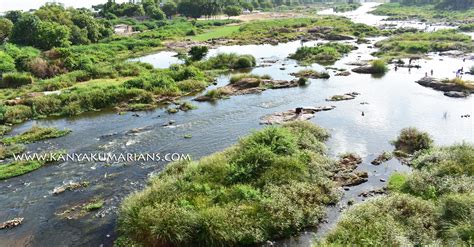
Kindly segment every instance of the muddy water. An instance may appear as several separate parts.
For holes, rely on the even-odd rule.
[[[334,76],[335,71],[329,70],[332,78],[311,80],[311,84],[305,87],[266,91],[261,94],[238,96],[212,103],[193,103],[199,106],[197,110],[169,115],[162,109],[140,113],[138,118],[131,113],[119,115],[111,111],[94,112],[75,118],[31,121],[15,127],[13,134],[21,132],[35,124],[72,129],[71,135],[28,146],[30,151],[64,149],[71,153],[104,152],[138,152],[185,153],[197,158],[223,149],[235,143],[240,137],[260,128],[259,119],[264,115],[301,106],[336,105],[336,110],[318,113],[311,121],[329,130],[332,136],[327,145],[332,156],[345,152],[356,152],[364,158],[364,162],[358,169],[369,172],[369,181],[346,192],[340,204],[328,209],[327,223],[321,225],[319,230],[312,229],[294,238],[276,242],[282,246],[308,246],[315,235],[321,236],[337,222],[341,209],[351,197],[360,202],[359,193],[384,186],[380,179],[386,179],[393,171],[406,171],[410,169],[393,160],[379,166],[369,164],[380,152],[392,150],[389,140],[393,139],[402,128],[412,126],[430,132],[437,144],[445,145],[467,141],[474,142],[474,118],[460,118],[461,114],[474,114],[474,97],[463,99],[449,98],[431,89],[422,87],[414,82],[432,69],[436,77],[454,77],[454,71],[462,67],[466,69],[474,65],[474,61],[467,59],[443,57],[432,53],[432,59],[417,61],[423,68],[391,70],[382,77],[354,74],[347,77]],[[23,176],[0,182],[0,222],[16,217],[25,217],[24,225],[12,230],[0,231],[0,246],[98,246],[102,244],[109,246],[115,238],[116,208],[124,196],[142,187],[150,173],[159,172],[166,164],[162,162],[103,164],[84,161],[53,164]],[[261,67],[255,68],[252,73],[269,74],[276,79],[293,79],[289,74],[303,68],[294,61],[285,58],[300,46],[300,42],[291,42],[275,46],[265,45],[231,46],[210,50],[210,56],[223,51],[255,55]],[[78,220],[68,220],[56,215],[75,205],[84,203],[97,195],[105,199],[105,207]],[[359,60],[371,59],[370,53],[374,51],[367,43],[336,63],[334,67],[351,69],[346,63]],[[54,188],[71,181],[89,181],[90,185],[85,189],[61,194],[57,196],[51,194]],[[159,67],[167,66],[173,54],[169,53],[159,53],[143,59]],[[361,94],[353,101],[325,102],[327,97],[354,91]],[[230,74],[218,77],[218,87],[227,84]],[[171,128],[161,126],[171,120],[177,121]],[[311,68],[323,71],[324,67],[314,64]],[[191,134],[192,138],[187,140],[182,136]],[[474,79],[466,74],[464,79]],[[314,41],[304,45],[315,45]],[[277,60],[268,64],[266,60]]]

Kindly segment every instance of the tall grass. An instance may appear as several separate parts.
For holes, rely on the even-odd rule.
[[[338,199],[334,184],[329,177],[332,162],[321,152],[322,143],[328,136],[326,131],[309,123],[295,122],[281,127],[269,127],[244,138],[235,146],[197,161],[189,161],[170,164],[162,173],[151,179],[149,186],[144,190],[129,197],[123,202],[119,216],[119,231],[122,237],[120,242],[147,245],[205,246],[227,246],[257,244],[271,238],[289,236],[305,227],[317,224],[325,213],[325,205],[333,203]]]

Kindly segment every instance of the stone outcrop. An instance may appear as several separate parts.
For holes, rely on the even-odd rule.
[[[358,165],[362,163],[361,157],[356,154],[344,154],[336,164],[336,169],[335,174],[332,179],[342,186],[353,186],[358,185],[364,183],[368,181],[368,173],[364,171],[355,171]]]
[[[356,98],[359,94],[360,93],[354,92],[350,92],[352,93],[348,93],[341,95],[335,95],[328,99],[325,100],[327,101],[337,101],[352,100]]]
[[[380,164],[389,160],[393,157],[391,153],[387,152],[383,152],[383,153],[377,156],[376,159],[374,159],[371,163],[371,164],[376,165],[380,165]]]
[[[433,77],[424,77],[419,80],[415,82],[423,86],[432,88],[439,91],[443,91],[445,96],[454,97],[466,97],[470,95],[470,94],[474,92],[474,88],[468,88],[464,86],[454,83],[448,81],[444,81],[437,79]]]
[[[327,111],[331,110],[335,108],[335,106],[322,106],[320,107],[303,107],[299,109],[300,113],[297,113],[297,109],[292,109],[284,112],[280,112],[267,115],[261,118],[260,124],[266,124],[270,125],[275,124],[282,124],[286,122],[294,121],[299,120],[308,120],[314,117],[317,112],[323,111]]]
[[[265,79],[250,77],[246,77],[239,80],[235,82],[230,83],[223,87],[217,88],[218,96],[213,97],[206,94],[198,97],[193,100],[201,102],[204,101],[212,101],[218,98],[222,98],[228,96],[240,95],[261,93],[267,89],[278,89],[294,87],[300,86],[298,80],[293,80],[289,81],[285,80],[281,80]]]
[[[24,219],[25,218],[14,218],[14,219],[6,221],[0,224],[0,229],[10,229],[18,226],[21,225]]]
[[[370,65],[367,65],[358,67],[352,69],[353,72],[363,74],[376,74],[381,73],[375,69],[371,66]]]

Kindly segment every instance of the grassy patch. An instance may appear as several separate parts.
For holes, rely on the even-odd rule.
[[[435,32],[427,32],[405,33],[393,36],[385,40],[379,41],[374,45],[379,48],[379,50],[376,55],[387,60],[397,58],[401,58],[426,55],[424,54],[431,52],[453,50],[459,50],[468,52],[473,51],[473,47],[470,36],[459,33],[455,30],[440,30]]]
[[[349,209],[344,215],[333,231],[326,237],[325,243],[329,245],[396,245],[411,246],[416,245],[469,246],[474,240],[474,178],[474,148],[472,144],[463,143],[445,147],[431,147],[415,153],[409,163],[415,170],[411,173],[395,173],[391,175],[388,186],[390,195],[373,199]]]
[[[84,205],[83,210],[89,212],[101,209],[104,205],[104,203],[105,203],[103,199],[96,199],[91,202],[87,203],[89,204]]]
[[[446,21],[455,23],[459,23],[461,21],[465,21],[469,22],[474,20],[474,10],[472,9],[457,10],[437,8],[435,5],[426,4],[420,5],[404,5],[397,3],[387,3],[378,6],[372,13],[378,15],[382,15],[389,16],[389,20],[404,20],[417,19],[423,21],[428,21],[432,22],[441,21]]]
[[[4,164],[0,165],[0,180],[8,179],[9,178],[19,176],[33,171],[38,169],[42,167],[44,163],[39,161],[17,161],[6,164]]]
[[[198,35],[194,36],[191,36],[191,39],[197,41],[206,41],[212,39],[226,37],[230,36],[235,32],[239,31],[239,26],[237,25],[232,25],[228,26],[224,26],[215,28]]]
[[[10,137],[6,137],[1,140],[1,142],[8,145],[12,144],[23,143],[29,143],[36,142],[38,141],[47,139],[60,137],[68,134],[72,131],[68,130],[61,130],[54,128],[50,127],[46,127],[34,126],[31,129],[16,136]]]
[[[320,149],[327,135],[326,131],[309,123],[303,122],[297,122],[279,127],[270,127],[242,139],[236,146],[204,158],[198,161],[173,163],[169,165],[164,172],[151,179],[149,186],[144,190],[129,197],[123,202],[119,217],[119,230],[121,237],[138,244],[149,245],[158,244],[220,246],[240,245],[261,243],[270,238],[289,236],[305,227],[317,224],[325,213],[325,206],[338,200],[335,185],[329,177],[332,162],[325,157]]]
[[[19,144],[13,144],[11,145],[6,146],[4,145],[0,145],[0,160],[1,160],[12,157],[25,151],[25,147],[23,145]]]
[[[344,55],[357,48],[355,46],[334,42],[328,42],[330,43],[318,44],[317,46],[309,47],[307,46],[299,47],[295,53],[289,56],[289,57],[298,61],[305,64],[317,63],[321,64],[326,65],[332,64],[338,60]]]

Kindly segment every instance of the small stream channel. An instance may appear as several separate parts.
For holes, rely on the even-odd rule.
[[[241,137],[263,127],[258,121],[264,115],[303,106],[337,106],[331,111],[318,113],[311,121],[329,130],[332,136],[327,143],[331,157],[346,152],[356,152],[363,158],[363,162],[357,169],[369,172],[369,181],[344,192],[344,196],[338,205],[329,208],[326,223],[290,239],[276,241],[277,246],[309,246],[316,236],[323,236],[337,221],[340,215],[340,208],[345,206],[350,198],[361,202],[360,193],[384,187],[390,173],[411,170],[394,159],[379,166],[369,164],[379,154],[393,149],[389,141],[395,138],[402,128],[413,126],[430,133],[437,144],[447,145],[464,141],[474,142],[474,118],[460,118],[461,114],[474,114],[474,97],[462,98],[449,98],[438,92],[414,83],[433,68],[435,77],[454,77],[454,71],[461,67],[468,68],[474,65],[474,61],[469,57],[464,63],[462,58],[455,58],[431,54],[431,59],[417,61],[422,69],[392,69],[382,77],[367,75],[334,76],[335,71],[329,70],[331,79],[312,79],[310,85],[304,87],[266,91],[258,95],[236,96],[213,103],[203,102],[193,102],[199,109],[170,115],[161,108],[146,112],[138,112],[139,118],[130,113],[119,115],[112,111],[91,112],[77,117],[29,121],[15,127],[11,134],[20,133],[35,124],[71,129],[72,133],[64,137],[28,145],[29,151],[65,149],[70,153],[104,152],[117,153],[125,152],[132,153],[178,153],[189,154],[196,159],[231,146]],[[28,174],[0,182],[0,222],[17,217],[25,217],[23,225],[14,229],[0,232],[0,246],[110,246],[115,238],[116,210],[120,202],[126,195],[143,187],[150,174],[160,171],[166,164],[162,162],[108,164],[84,162],[67,162],[48,166]],[[240,54],[253,54],[257,59],[258,67],[250,72],[257,74],[269,74],[275,79],[294,79],[290,74],[304,68],[286,57],[302,44],[298,41],[273,45],[226,46],[211,50],[209,56],[222,52],[234,52]],[[105,199],[105,205],[101,210],[76,220],[65,219],[57,214],[71,207],[85,202],[97,195]],[[347,62],[371,59],[372,46],[378,39],[371,39],[371,44],[364,44],[336,63],[333,67],[351,69]],[[171,52],[162,52],[138,59],[158,67],[167,67],[172,63],[178,62]],[[71,181],[87,181],[91,184],[83,190],[67,192],[57,196],[52,194],[54,188]],[[345,14],[354,20],[367,20],[376,17],[366,13],[373,3],[365,3],[361,9]],[[328,102],[324,99],[342,93],[359,92],[359,96],[352,101]],[[231,75],[222,75],[217,78],[218,86],[226,85]],[[322,66],[315,64],[309,67],[319,71],[326,70]],[[176,121],[173,127],[162,127],[171,120]],[[310,46],[318,43],[314,41],[303,44]],[[472,75],[466,75],[464,79],[474,79]],[[185,139],[184,135],[192,135],[192,139]]]

